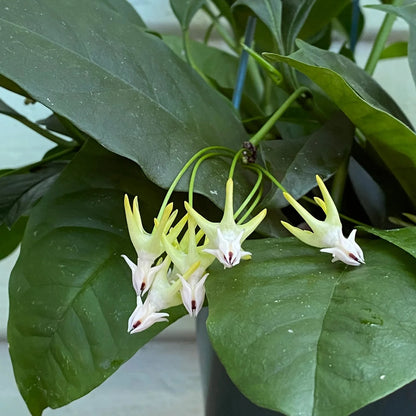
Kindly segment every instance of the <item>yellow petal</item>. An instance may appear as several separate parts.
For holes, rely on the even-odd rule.
[[[316,236],[310,231],[306,230],[302,230],[298,228],[293,226],[285,221],[281,221],[282,225],[297,238],[306,244],[310,245],[314,247],[319,247],[319,248],[323,247],[323,246],[319,238]]]
[[[326,206],[326,214],[327,216],[325,222],[332,225],[337,226],[341,226],[341,224],[339,216],[338,211],[325,185],[321,178],[316,174],[316,180],[323,196],[324,201]]]

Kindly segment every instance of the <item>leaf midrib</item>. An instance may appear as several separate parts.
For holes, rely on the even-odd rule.
[[[77,52],[68,48],[60,43],[52,41],[43,35],[28,28],[15,23],[0,17],[0,22],[2,21],[5,23],[17,28],[21,31],[29,32],[36,37],[40,38],[47,42],[60,48],[77,57],[81,60],[86,62],[91,65],[97,68],[101,71],[108,75],[112,78],[124,84],[131,89],[147,99],[162,110],[181,125],[185,127],[185,123],[181,120],[168,109],[159,102],[155,100],[143,91],[139,89],[134,85],[122,78],[115,75],[105,68],[101,66]],[[47,107],[47,102],[46,104],[42,102]],[[126,24],[131,25],[130,22]],[[142,35],[146,36],[145,34]]]
[[[318,362],[319,358],[319,346],[322,339],[324,326],[325,321],[327,317],[328,311],[331,305],[336,289],[342,278],[345,274],[348,266],[345,266],[344,270],[340,274],[334,283],[331,293],[329,297],[328,302],[322,317],[322,324],[320,327],[320,332],[316,344],[316,350],[314,378],[314,383],[313,388],[314,390],[312,408],[312,415],[315,415],[316,410],[317,396],[317,374],[319,370]]]

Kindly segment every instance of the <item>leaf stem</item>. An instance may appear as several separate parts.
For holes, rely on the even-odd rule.
[[[31,121],[19,113],[15,112],[15,114],[3,113],[18,121],[27,127],[51,141],[60,146],[73,149],[75,147],[79,145],[73,141],[68,141],[61,138],[53,134],[48,130],[41,127],[37,124]]]
[[[276,122],[299,96],[305,93],[309,93],[311,91],[305,87],[300,87],[291,94],[288,98],[279,108],[269,119],[255,135],[250,139],[250,143],[256,146],[262,141],[268,132],[269,132]]]
[[[364,68],[368,74],[373,75],[374,72],[383,50],[388,37],[391,31],[394,22],[396,18],[396,16],[392,14],[386,14],[379,31],[378,32],[368,59]],[[403,2],[403,0],[394,0],[392,3],[393,5],[400,6]]]
[[[37,162],[27,165],[21,167],[16,169],[13,169],[4,173],[0,175],[0,178],[8,176],[14,174],[16,174],[28,171],[35,167],[42,165],[53,160],[59,159],[60,158],[65,155],[74,151],[74,149],[72,148],[68,148],[60,152],[56,153]]]
[[[210,17],[214,26],[218,33],[224,41],[232,50],[236,51],[237,48],[233,38],[231,37],[227,31],[221,24],[219,21],[219,16],[215,16],[215,15],[206,5],[201,8]]]

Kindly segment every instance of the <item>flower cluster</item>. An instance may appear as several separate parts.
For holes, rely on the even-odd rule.
[[[332,262],[341,261],[348,265],[357,266],[365,262],[362,250],[355,241],[356,230],[354,229],[350,234],[348,238],[345,238],[342,232],[342,226],[337,209],[324,183],[320,177],[316,176],[317,182],[322,194],[323,199],[316,197],[314,199],[318,206],[320,206],[326,215],[325,221],[321,221],[315,218],[305,209],[289,194],[285,192],[284,195],[287,200],[296,210],[310,227],[311,231],[302,229],[295,227],[284,221],[282,221],[283,226],[288,229],[291,233],[304,243],[322,249],[319,251],[333,254]]]
[[[230,178],[226,185],[226,195],[223,219],[218,223],[208,221],[187,203],[185,203],[187,214],[173,227],[177,212],[173,210],[173,204],[168,204],[162,214],[160,221],[155,219],[152,232],[148,233],[143,229],[137,197],[133,201],[132,208],[126,194],[124,204],[129,234],[137,255],[136,263],[123,254],[123,257],[130,268],[132,275],[132,284],[137,296],[137,305],[128,322],[128,332],[132,334],[146,329],[157,322],[167,321],[168,313],[163,311],[182,302],[191,316],[196,316],[202,307],[205,299],[205,282],[208,276],[207,269],[216,258],[228,269],[240,263],[241,259],[249,259],[252,254],[242,249],[241,244],[257,227],[267,214],[265,209],[245,224],[235,224],[233,207],[233,182]],[[186,224],[188,229],[182,234]],[[196,230],[198,225],[200,230]]]

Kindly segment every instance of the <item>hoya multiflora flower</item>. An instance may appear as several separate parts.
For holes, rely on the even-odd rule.
[[[264,218],[267,212],[266,208],[247,223],[243,224],[236,224],[234,219],[233,202],[233,182],[231,178],[227,180],[226,189],[226,195],[223,219],[219,223],[211,222],[195,211],[190,205],[185,202],[185,207],[189,214],[196,222],[205,234],[208,240],[208,244],[204,251],[215,256],[224,266],[224,268],[230,268],[238,264],[241,259],[250,259],[251,253],[243,250],[241,245],[248,236],[254,231]]]
[[[137,295],[141,295],[147,292],[150,287],[155,276],[160,267],[153,265],[156,260],[164,251],[164,249],[161,238],[164,233],[170,228],[176,216],[177,211],[172,212],[173,208],[173,204],[168,204],[164,210],[160,221],[154,219],[154,226],[152,232],[148,233],[144,230],[139,209],[137,196],[133,201],[133,208],[131,208],[129,200],[126,194],[124,200],[124,205],[126,217],[130,238],[135,248],[137,255],[137,262],[136,264],[123,254],[123,257],[130,268],[132,273],[132,283]]]
[[[172,285],[169,281],[170,270],[169,272],[170,259],[166,258],[158,267],[158,271],[155,275],[153,282],[145,301],[143,302],[141,295],[137,295],[137,305],[129,319],[128,324],[128,332],[132,334],[146,329],[157,322],[168,321],[168,313],[160,311],[181,303],[179,292],[180,282]]]
[[[176,306],[182,303],[180,292],[182,285],[182,281],[178,278],[174,278],[172,269],[170,267],[171,261],[168,255],[161,263],[152,285],[144,302],[140,296],[137,296],[137,305],[130,317],[128,323],[128,332],[131,334],[145,330],[156,322],[161,322],[168,321],[168,312],[161,312],[171,307]],[[184,276],[185,281],[199,266],[199,261],[191,266]]]
[[[358,266],[365,261],[362,250],[355,241],[356,230],[354,229],[350,234],[348,238],[345,238],[342,232],[342,226],[337,209],[324,183],[319,176],[315,176],[323,197],[323,199],[315,197],[315,201],[322,209],[326,215],[325,221],[318,220],[314,217],[304,208],[289,194],[285,192],[284,195],[287,200],[296,210],[310,227],[311,231],[302,229],[295,227],[284,221],[282,223],[291,233],[303,242],[309,245],[320,248],[320,251],[332,254],[332,261],[341,261],[349,265]]]
[[[204,303],[205,295],[205,281],[209,275],[205,271],[214,260],[213,256],[205,252],[203,246],[198,246],[201,235],[196,236],[195,231],[196,226],[195,222],[192,218],[188,218],[188,227],[187,231],[179,243],[173,241],[166,236],[162,237],[167,254],[172,260],[175,266],[174,271],[177,271],[177,275],[182,282],[182,286],[180,290],[183,304],[191,316],[197,316]]]

